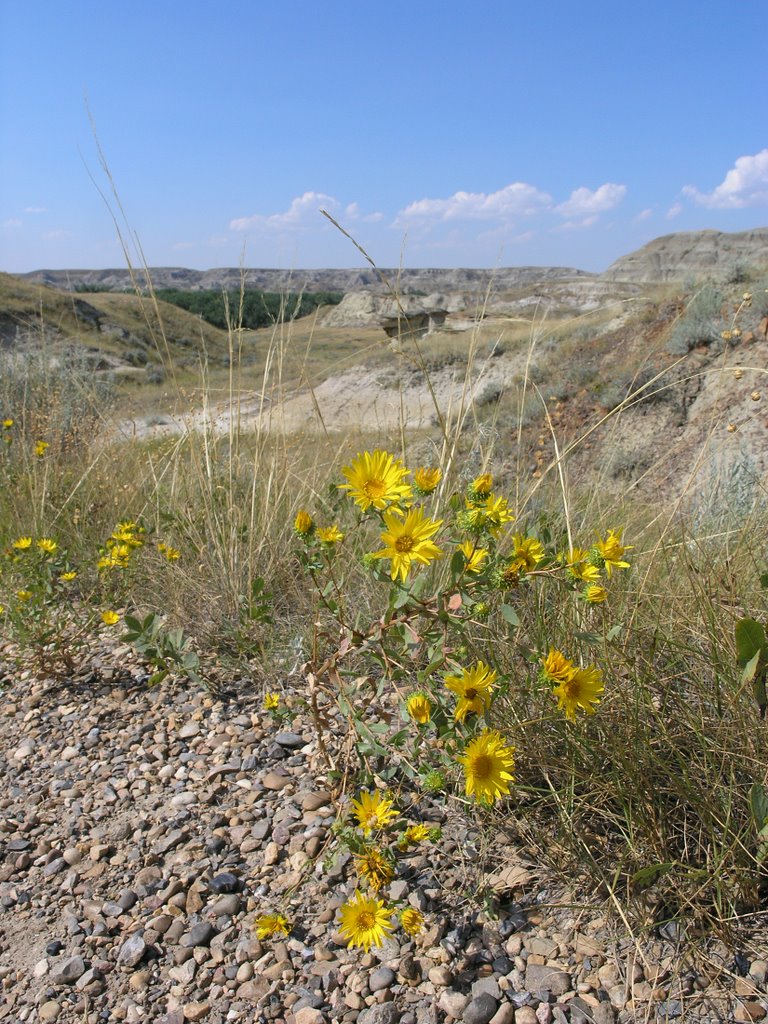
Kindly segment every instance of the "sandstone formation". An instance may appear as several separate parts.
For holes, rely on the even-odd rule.
[[[675,281],[711,277],[735,280],[740,271],[768,266],[768,226],[743,232],[727,233],[710,230],[695,232],[681,232],[657,238],[646,245],[614,262],[601,277],[616,282],[628,281],[645,283]]]

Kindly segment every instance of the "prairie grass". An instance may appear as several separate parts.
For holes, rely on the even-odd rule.
[[[341,358],[318,323],[285,321],[246,337],[233,312],[219,361],[178,368],[160,304],[142,296],[153,354],[165,371],[168,401],[183,417],[197,406],[196,426],[161,440],[118,438],[113,423],[121,411],[110,388],[93,386],[93,374],[77,358],[53,362],[42,343],[28,359],[6,356],[0,379],[0,417],[11,421],[0,456],[0,605],[12,606],[20,568],[11,545],[20,536],[55,537],[82,570],[69,599],[71,607],[107,593],[96,568],[98,553],[122,519],[140,523],[146,538],[128,582],[113,593],[121,613],[156,613],[183,630],[207,665],[237,665],[258,684],[286,676],[288,661],[318,661],[334,648],[331,629],[342,604],[358,629],[378,616],[381,586],[363,562],[376,533],[352,523],[342,566],[331,572],[321,601],[301,567],[293,525],[300,510],[310,510],[318,524],[330,526],[346,517],[342,470],[362,450],[381,447],[416,465],[440,466],[444,475],[429,505],[436,513],[460,507],[468,481],[490,470],[515,511],[515,529],[542,540],[556,554],[621,527],[634,569],[613,586],[608,603],[588,606],[567,588],[522,581],[510,600],[514,618],[495,610],[466,633],[467,654],[491,662],[506,684],[487,721],[515,743],[517,758],[512,820],[478,810],[484,825],[516,831],[537,854],[572,874],[641,926],[673,917],[725,929],[741,916],[766,908],[766,870],[749,796],[755,786],[768,786],[768,734],[737,663],[733,626],[742,615],[766,618],[764,543],[768,513],[759,492],[733,518],[701,509],[695,518],[682,508],[607,489],[599,464],[588,478],[571,470],[595,424],[564,438],[550,415],[559,367],[587,338],[573,337],[574,325],[514,324],[502,340],[482,321],[467,337],[404,342],[397,359],[426,382],[447,357],[460,359],[459,387],[448,407],[435,400],[435,427],[412,436],[403,425],[389,437],[286,430],[283,415],[285,396],[382,349],[375,332],[363,331]],[[607,686],[596,713],[567,721],[538,680],[537,653],[552,647],[601,667]],[[472,394],[471,375],[493,358],[499,342],[520,357],[518,390],[482,406]],[[609,429],[633,403],[665,386],[664,366],[633,387],[641,368],[632,369],[627,389],[600,416]],[[523,438],[536,413],[552,455],[531,467]],[[378,675],[379,694],[385,703],[412,684],[407,671],[391,680]],[[447,558],[424,572],[430,594],[451,584]],[[588,375],[569,386],[582,389],[602,378],[598,356]],[[242,403],[255,400],[262,414],[247,427]],[[24,658],[23,635],[8,627],[7,636]],[[178,550],[180,558],[169,561],[158,544]],[[216,417],[223,401],[228,414],[223,427]],[[361,650],[352,665],[357,673],[366,662]],[[318,652],[318,622],[325,637]]]

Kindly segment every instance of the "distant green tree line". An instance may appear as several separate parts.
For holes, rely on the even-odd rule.
[[[187,291],[176,289],[156,289],[156,297],[198,315],[213,326],[226,329],[228,307],[230,322],[251,329],[267,326],[281,318],[287,320],[305,316],[321,305],[335,305],[341,301],[344,293],[324,291],[295,294],[284,294],[247,289],[242,292],[235,290],[225,293],[217,290],[205,291]],[[240,312],[242,304],[242,320]]]

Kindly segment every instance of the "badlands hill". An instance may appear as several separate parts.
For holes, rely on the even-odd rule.
[[[533,284],[602,279],[609,282],[638,283],[661,283],[703,277],[726,277],[737,267],[768,266],[768,226],[738,233],[725,233],[716,231],[682,232],[657,238],[641,248],[620,258],[601,275],[566,267],[519,267],[488,269],[455,268],[382,269],[381,273],[403,293],[477,293],[491,286],[496,293],[526,288]],[[156,267],[149,270],[155,288],[178,288],[184,290],[238,289],[244,276],[246,287],[270,291],[387,291],[380,275],[372,269],[256,269],[222,268],[203,271],[180,268]],[[37,270],[20,276],[31,282],[46,284],[64,290],[95,288],[118,291],[134,290],[135,284],[129,271],[122,268],[95,270]],[[144,273],[136,274],[136,284],[145,285]]]

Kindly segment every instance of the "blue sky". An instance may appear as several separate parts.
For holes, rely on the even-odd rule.
[[[659,234],[706,228],[733,231],[768,225],[768,4],[763,0],[644,0],[551,0],[547,3],[390,0],[385,4],[283,1],[115,0],[0,0],[0,269],[19,272],[40,268],[123,266],[124,260],[103,191],[116,211],[90,126],[85,96],[129,226],[150,265],[304,267],[361,265],[359,252],[318,212],[324,207],[384,266],[569,265],[595,271]]]

